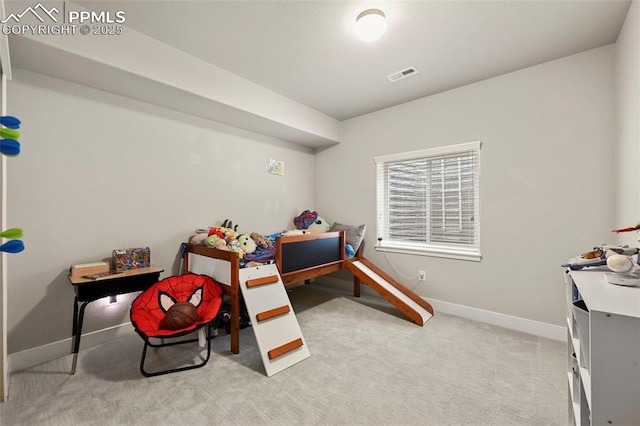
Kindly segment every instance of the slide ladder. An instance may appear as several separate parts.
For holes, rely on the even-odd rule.
[[[240,286],[252,325],[266,373],[269,377],[309,357],[310,353],[307,347],[299,325],[278,270],[275,264],[263,265],[263,266],[240,269],[239,274]]]
[[[433,308],[429,303],[413,291],[396,280],[382,270],[364,257],[360,257],[346,261],[346,267],[355,276],[354,287],[355,292],[359,295],[359,283],[360,281],[366,284],[382,296],[418,325],[422,326],[433,316]]]

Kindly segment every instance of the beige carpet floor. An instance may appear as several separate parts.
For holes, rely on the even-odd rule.
[[[378,296],[365,294],[361,299],[351,298],[345,290],[338,298],[335,292],[314,284],[290,290],[290,297],[312,356],[270,378],[266,377],[251,327],[241,330],[241,353],[235,356],[229,352],[229,337],[223,333],[213,340],[213,357],[204,368],[147,379],[137,371],[143,342],[136,334],[81,351],[76,375],[69,376],[70,356],[11,374],[9,400],[0,406],[0,425],[166,425],[202,424],[213,425],[566,425],[567,419],[566,344],[443,314],[436,314],[423,328],[411,323]],[[171,348],[168,358],[189,360],[194,352],[185,348]],[[159,362],[165,362],[167,357],[157,352],[150,354]]]

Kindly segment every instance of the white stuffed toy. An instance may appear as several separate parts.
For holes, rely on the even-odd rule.
[[[238,242],[244,253],[252,253],[256,250],[257,246],[255,241],[247,234],[243,234],[238,237]]]
[[[318,215],[316,219],[306,230],[306,231],[313,234],[324,233],[328,232],[331,227],[331,225],[323,218],[319,216]]]

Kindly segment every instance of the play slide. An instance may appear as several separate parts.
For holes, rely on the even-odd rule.
[[[433,309],[431,305],[413,291],[396,280],[362,256],[355,259],[347,261],[347,268],[354,276],[358,280],[366,284],[382,296],[418,325],[422,326],[433,316]]]

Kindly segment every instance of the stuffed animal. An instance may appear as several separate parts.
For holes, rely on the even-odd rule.
[[[293,220],[295,227],[299,230],[306,229],[316,220],[318,216],[318,212],[312,212],[309,210],[304,210],[300,215],[296,216]]]
[[[238,257],[239,256],[241,260],[244,256],[244,252],[238,240],[237,239],[233,239],[227,244],[226,249],[229,251],[238,253]]]
[[[237,240],[244,253],[252,253],[256,250],[257,246],[255,241],[249,236],[251,235],[243,234],[239,236]]]
[[[259,248],[268,249],[273,247],[273,245],[272,241],[259,234],[253,231],[250,235],[251,239],[255,242],[257,247]]]
[[[216,248],[224,250],[227,245],[227,243],[225,239],[217,234],[214,233],[214,234],[205,239],[205,244],[210,247]]]
[[[207,245],[211,246],[218,245],[218,240],[211,237],[216,237],[223,240],[223,241],[231,239],[226,236],[230,234],[234,237],[236,237],[232,230],[229,234],[226,228],[218,227],[210,227],[205,229],[196,229],[196,234],[190,237],[190,243],[196,245]],[[210,239],[210,241],[206,241]]]
[[[297,229],[293,230],[287,230],[283,231],[282,236],[293,236],[309,234],[307,230],[300,230]]]
[[[331,225],[323,218],[318,215],[313,223],[306,229],[308,232],[313,234],[322,233],[328,232],[331,227]]]
[[[295,217],[293,221],[296,229],[301,230],[305,230],[309,233],[322,233],[327,232],[330,228],[330,224],[326,220],[319,216],[318,212],[306,210],[299,215]]]
[[[237,232],[229,228],[223,228],[224,230],[225,239],[227,242],[228,244],[231,240],[235,240],[236,239],[238,235]]]
[[[216,235],[221,238],[225,239],[228,243],[237,237],[237,232],[230,228],[222,227],[211,227],[208,231],[208,236]]]
[[[237,227],[238,229],[238,224],[234,225],[229,219],[225,219],[221,226],[215,227],[210,227],[206,230],[198,230],[195,232],[202,231],[207,232],[209,237],[213,235],[216,235],[225,240],[226,240],[227,244],[232,240],[237,238],[238,234]]]
[[[218,227],[210,227],[208,231],[208,236],[216,235],[221,238],[223,238],[225,237],[224,232],[224,228]]]
[[[189,242],[194,245],[198,245],[205,244],[205,240],[209,237],[207,232],[201,232],[199,233],[194,234],[196,235],[191,236]]]
[[[223,228],[227,228],[232,231],[237,233],[237,229],[238,227],[237,223],[234,227],[232,220],[226,219],[224,220],[221,226]]]

